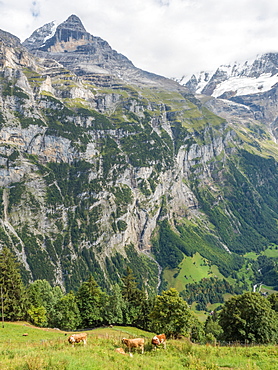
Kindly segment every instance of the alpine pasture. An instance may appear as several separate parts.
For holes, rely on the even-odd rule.
[[[195,370],[276,370],[278,366],[278,347],[273,345],[257,346],[252,347],[235,345],[231,346],[203,345],[191,343],[185,338],[177,340],[168,340],[166,351],[163,347],[153,350],[151,343],[151,339],[154,334],[131,327],[106,327],[85,331],[88,335],[88,344],[78,343],[73,346],[68,343],[68,338],[72,332],[67,332],[54,329],[38,328],[25,322],[17,322],[13,323],[5,322],[0,329],[0,370],[70,370],[77,369],[82,370],[147,369],[157,370],[170,368],[176,370],[182,369]],[[143,355],[138,351],[133,351],[133,356],[126,356],[115,349],[123,347],[122,337],[131,338],[145,338],[145,351]],[[128,355],[128,348],[123,349]]]

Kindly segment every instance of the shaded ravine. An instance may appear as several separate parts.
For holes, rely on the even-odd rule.
[[[158,280],[157,289],[156,287],[158,293],[159,289],[159,288],[162,282],[161,276],[162,272],[162,268],[152,255],[151,255],[149,250],[147,249],[141,250],[142,254],[143,253],[154,262],[155,262],[158,268]]]

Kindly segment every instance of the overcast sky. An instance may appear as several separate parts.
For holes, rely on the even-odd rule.
[[[272,0],[72,0],[0,0],[0,29],[9,32],[19,37],[22,42],[36,29],[52,21],[63,22],[72,14],[78,15],[88,32],[107,41],[113,49],[129,58],[136,67],[168,77],[179,77],[203,70],[213,70],[221,64],[253,58],[260,53],[273,51],[278,52],[278,1]]]

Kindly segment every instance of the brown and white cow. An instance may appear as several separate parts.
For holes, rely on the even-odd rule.
[[[165,350],[166,348],[166,338],[165,334],[158,334],[160,335],[155,335],[152,339],[152,345],[156,346],[155,347],[156,350],[158,346],[162,344],[163,344]]]
[[[137,348],[141,349],[143,355],[144,351],[144,340],[143,338],[139,338],[129,339],[123,338],[122,341],[122,343],[126,345],[128,347],[129,353],[131,353],[131,349],[134,348],[136,349]]]
[[[87,333],[79,333],[77,334],[73,334],[69,336],[68,341],[73,347],[75,343],[80,343],[82,340],[85,346],[87,342]]]

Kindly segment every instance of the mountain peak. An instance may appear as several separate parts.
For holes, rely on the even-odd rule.
[[[45,52],[61,52],[74,51],[81,45],[92,42],[92,40],[95,38],[87,32],[80,19],[80,18],[73,14],[68,17],[66,21],[58,25],[54,22],[45,25],[37,30],[32,34],[30,38],[26,39],[23,44],[26,47],[30,50],[39,50]]]
[[[67,20],[59,25],[58,28],[59,30],[59,28],[77,31],[82,32],[87,32],[81,21],[79,17],[73,14],[70,16],[69,16]]]
[[[111,84],[113,79],[117,83],[121,80],[143,84],[166,87],[172,90],[177,90],[187,91],[184,87],[173,81],[164,77],[147,72],[135,67],[131,61],[123,55],[112,49],[108,42],[87,32],[80,19],[76,15],[72,14],[62,23],[57,26],[55,22],[51,22],[36,30],[23,44],[31,53],[42,58],[54,59],[68,69],[81,76],[87,76],[90,80],[94,79],[95,83],[107,83]]]

